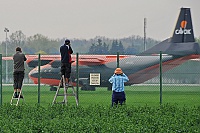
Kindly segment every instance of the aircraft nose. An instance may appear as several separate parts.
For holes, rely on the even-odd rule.
[[[33,69],[29,72],[29,77],[36,85],[38,82],[38,67],[37,67]]]
[[[35,68],[33,69],[29,72],[29,76],[34,77],[36,77],[34,78],[38,77],[38,70],[39,69]]]

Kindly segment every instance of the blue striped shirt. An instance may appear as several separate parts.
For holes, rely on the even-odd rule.
[[[117,75],[115,74],[112,76],[111,77],[109,80],[110,83],[112,83],[112,91],[119,92],[123,92],[124,90],[124,83],[130,80],[128,78],[125,74],[121,75]]]

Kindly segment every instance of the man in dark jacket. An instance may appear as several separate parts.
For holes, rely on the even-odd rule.
[[[68,85],[71,72],[71,64],[72,62],[71,55],[73,52],[72,48],[71,47],[70,40],[66,39],[64,44],[60,47],[61,61],[61,74],[64,75],[65,79],[65,82],[68,87]]]
[[[24,77],[24,72],[25,70],[24,65],[24,61],[28,60],[27,59],[23,53],[22,52],[21,48],[19,47],[16,48],[16,52],[13,56],[14,66],[13,79],[14,77],[14,83],[13,85],[15,94],[14,92],[14,98],[18,98],[19,95],[21,91],[22,86]],[[20,98],[24,98],[22,97],[24,96],[20,95]]]

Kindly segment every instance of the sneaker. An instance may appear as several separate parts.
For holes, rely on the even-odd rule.
[[[18,98],[18,96],[16,92],[13,97],[14,98]]]
[[[63,84],[60,84],[60,88],[63,88]]]
[[[67,83],[64,85],[67,87],[70,85]]]
[[[19,95],[21,96],[19,97],[23,99],[23,95]]]

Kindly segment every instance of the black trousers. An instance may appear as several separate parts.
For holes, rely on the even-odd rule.
[[[14,89],[21,89],[22,87],[22,85],[24,77],[24,71],[16,71],[13,73],[14,83],[13,85]]]
[[[61,63],[61,74],[64,75],[65,78],[70,78],[71,70],[71,63]]]
[[[121,106],[124,102],[125,104],[126,98],[126,96],[124,91],[122,92],[117,92],[113,91],[112,96],[112,107],[114,104],[117,105],[119,103]]]

